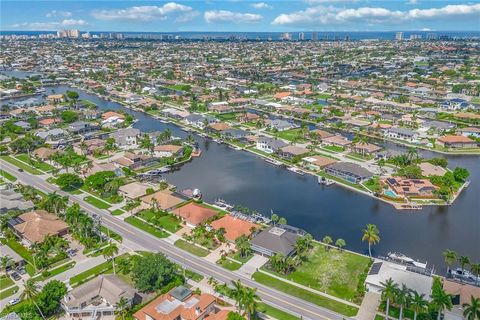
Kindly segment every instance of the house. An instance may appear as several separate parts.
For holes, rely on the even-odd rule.
[[[456,98],[452,99],[443,101],[440,105],[440,107],[450,110],[468,109],[466,108],[468,108],[470,104],[465,100],[460,98]]]
[[[204,293],[200,294],[195,294],[189,289],[183,286],[179,286],[169,292],[158,297],[138,311],[132,316],[137,320],[201,320],[206,319],[225,320],[227,313],[223,312],[215,305],[216,297],[212,295]],[[216,318],[219,313],[223,314],[224,318]]]
[[[352,141],[349,140],[345,137],[339,134],[338,134],[328,137],[322,139],[322,143],[326,145],[335,146],[339,147],[344,148],[352,144]]]
[[[210,125],[218,121],[217,120],[217,119],[213,117],[209,116],[204,116],[197,114],[191,114],[185,118],[185,123],[192,126],[200,129],[204,129],[206,125]]]
[[[195,227],[205,222],[209,219],[217,215],[219,211],[204,206],[193,202],[190,203],[172,210],[172,213],[180,217],[185,221],[187,225],[191,227]]]
[[[67,132],[64,130],[59,128],[55,128],[47,131],[38,131],[35,135],[45,140],[56,141],[64,138],[67,137]]]
[[[230,215],[225,215],[225,216],[210,223],[210,225],[213,229],[217,231],[223,228],[225,232],[224,235],[226,239],[234,243],[236,239],[244,235],[249,237],[253,229],[258,229],[259,227],[258,225],[245,220],[234,217]]]
[[[49,117],[51,118],[45,118],[38,121],[39,126],[46,128],[49,128],[57,124],[58,124],[62,123],[63,120],[59,118],[53,118]]]
[[[374,175],[369,171],[358,164],[347,162],[336,162],[336,163],[329,165],[325,168],[325,172],[332,175],[348,181],[354,183],[359,183],[363,181],[372,177]]]
[[[218,123],[213,123],[213,124],[209,126],[209,130],[211,130],[215,132],[219,132],[233,128],[227,123],[223,122],[216,122]]]
[[[30,200],[24,200],[23,195],[11,189],[0,189],[0,214],[4,214],[11,210],[20,211],[26,211],[30,210],[34,208],[34,203]]]
[[[127,129],[122,129],[111,134],[110,133],[110,137],[114,139],[115,143],[118,147],[128,149],[133,148],[137,148],[138,138],[140,137],[141,133],[142,132],[138,129],[134,128],[125,128]]]
[[[388,185],[396,195],[408,197],[431,197],[435,194],[433,193],[439,188],[434,185],[427,179],[409,179],[398,177],[389,177],[391,178],[382,179],[381,183]]]
[[[65,101],[64,95],[60,94],[52,94],[47,96],[47,101],[51,103],[59,103]]]
[[[466,137],[472,138],[480,138],[480,128],[474,127],[468,127],[466,128],[458,129],[459,134],[460,134]]]
[[[324,168],[327,166],[337,162],[335,159],[319,155],[313,155],[315,156],[311,156],[303,158],[303,162],[305,166],[309,169],[314,170],[319,170]]]
[[[280,119],[273,119],[275,120],[266,121],[268,122],[268,126],[269,128],[274,130],[283,131],[298,127],[296,124]]]
[[[25,265],[25,260],[15,251],[8,246],[6,245],[0,244],[0,257],[8,256],[12,259],[13,265],[8,268],[7,269]]]
[[[323,130],[317,129],[310,132],[314,134],[318,137],[319,141],[320,140],[334,136],[335,135],[331,133]]]
[[[12,124],[14,124],[14,125],[23,129],[26,131],[30,130],[31,129],[31,125],[28,122],[24,121],[18,121]]]
[[[101,115],[102,120],[105,121],[111,118],[114,118],[124,120],[125,118],[126,117],[122,114],[112,111],[107,111]]]
[[[251,246],[252,250],[262,255],[269,256],[269,257],[279,253],[283,254],[285,257],[292,256],[295,252],[295,246],[296,242],[300,235],[287,229],[282,228],[277,226],[270,226],[256,235],[251,241]]]
[[[222,138],[227,139],[243,140],[249,133],[250,132],[244,131],[246,130],[232,128],[232,129],[223,130],[220,134]]]
[[[135,289],[115,275],[111,274],[100,275],[85,283],[75,288],[66,294],[61,302],[61,305],[67,316],[73,319],[85,318],[96,319],[109,316],[113,319],[117,308],[116,306],[121,299],[125,300],[128,307],[131,307],[136,301],[140,299],[135,290]]]
[[[81,142],[74,143],[73,146],[74,151],[79,154],[90,155],[98,151],[100,151],[104,149],[106,142],[105,140],[95,138],[93,139],[85,140]]]
[[[297,157],[309,152],[309,150],[303,147],[288,145],[286,146],[281,148],[277,153],[280,157],[290,160],[295,157]]]
[[[381,150],[383,148],[379,146],[374,144],[363,142],[358,142],[360,143],[353,144],[350,148],[350,149],[353,153],[364,154],[372,154],[376,153]]]
[[[437,139],[437,144],[445,148],[476,148],[477,146],[477,142],[469,138],[462,135],[447,135],[441,137]]]
[[[51,235],[55,235],[62,236],[68,234],[68,224],[63,221],[55,215],[51,214],[44,210],[34,210],[20,215],[12,219],[8,223],[9,227],[15,232],[17,236],[29,242],[30,244],[43,242],[46,236]]]
[[[51,156],[52,156],[57,152],[61,152],[61,150],[56,150],[46,147],[42,147],[35,149],[32,153],[33,157],[34,157],[43,161],[45,161],[49,160]]]
[[[137,181],[121,186],[118,191],[122,195],[126,198],[129,199],[135,199],[143,196],[147,194],[147,189],[153,189],[151,186],[144,183],[136,182]]]
[[[273,153],[288,145],[286,143],[281,140],[274,138],[266,137],[262,136],[261,138],[260,136],[256,142],[256,149],[268,153]]]
[[[174,196],[172,192],[167,190],[161,190],[149,195],[142,197],[141,200],[143,204],[150,207],[155,206],[160,209],[165,210],[169,210],[181,204],[184,200],[178,197]]]
[[[164,145],[159,145],[154,147],[153,157],[181,157],[183,154],[184,149],[183,146],[168,144]]]
[[[412,130],[406,128],[398,127],[392,127],[384,130],[385,137],[413,142],[417,141],[418,137],[419,137],[418,133]]]
[[[98,126],[84,121],[75,121],[77,122],[70,123],[67,128],[68,131],[74,134],[81,134],[98,130]]]
[[[131,152],[125,152],[123,157],[118,158],[112,161],[122,167],[127,167],[130,169],[135,170],[142,167],[146,167],[158,162],[159,161],[155,158],[149,155],[145,154],[138,154]]]

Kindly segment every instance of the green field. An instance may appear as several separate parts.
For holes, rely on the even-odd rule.
[[[48,271],[48,273],[44,274],[42,273],[39,275],[33,278],[32,279],[32,280],[37,281],[45,281],[45,280],[55,276],[64,272],[72,268],[73,268],[76,263],[73,261],[71,261],[71,262],[59,267]]]
[[[168,233],[160,229],[150,225],[134,216],[130,216],[123,220],[126,222],[142,230],[151,234],[156,237],[161,238],[163,238],[168,237]]]
[[[8,289],[1,291],[0,292],[0,300],[2,300],[8,297],[9,297],[17,292],[19,288],[18,286],[15,286]]]
[[[287,276],[275,273],[277,275],[288,279],[295,282],[346,300],[353,301],[356,296],[360,275],[369,267],[370,258],[345,251],[343,251],[333,248],[327,249],[327,247],[321,244],[315,244],[307,259],[293,272]]]
[[[327,150],[328,151],[330,151],[336,153],[340,153],[346,150],[342,147],[330,145],[328,146],[324,146],[320,148]]]
[[[258,311],[269,316],[274,318],[278,320],[296,320],[301,319],[288,313],[281,310],[277,309],[262,302],[258,302]]]
[[[0,158],[12,164],[17,167],[22,169],[27,172],[35,175],[39,175],[43,173],[42,172],[34,168],[33,168],[26,164],[16,159],[9,156],[0,156]]]
[[[30,160],[27,154],[21,154],[14,157],[16,158],[28,164],[29,164],[35,168],[45,172],[48,172],[56,168],[54,168],[54,167],[49,164],[42,161],[31,159]]]
[[[286,293],[312,303],[336,312],[346,316],[351,317],[357,314],[358,308],[347,305],[325,297],[307,290],[303,289],[282,281],[267,275],[261,272],[255,272],[252,277],[256,281],[260,283],[275,289]]]
[[[280,131],[275,134],[278,138],[284,139],[290,141],[296,141],[303,140],[304,138],[303,133],[303,129],[299,128],[296,128],[287,130],[283,131]]]
[[[209,251],[193,244],[181,239],[180,239],[175,242],[175,246],[176,246],[186,251],[199,257],[204,257],[208,255]]]
[[[111,214],[115,216],[116,215],[120,215],[124,213],[125,213],[125,211],[121,209],[117,209],[111,212]]]
[[[12,182],[14,182],[18,179],[16,177],[5,171],[0,169],[0,176]]]
[[[0,279],[0,288],[6,288],[11,286],[15,284],[14,283],[13,281],[10,277],[6,276],[1,276]]]
[[[85,201],[94,206],[100,209],[106,209],[110,208],[110,204],[107,203],[99,199],[92,196],[86,196],[84,199]]]
[[[159,212],[149,209],[140,211],[137,215],[145,220],[151,223],[172,233],[174,233],[181,229],[181,221],[177,217],[165,212]]]
[[[113,271],[112,263],[111,261],[107,261],[105,262],[100,264],[92,268],[74,276],[70,278],[70,282],[69,282],[73,287],[73,285],[77,286],[96,276]],[[115,258],[115,261],[118,265],[120,261],[127,258],[129,254],[125,254]]]
[[[223,121],[232,121],[236,120],[236,119],[239,115],[239,113],[233,112],[229,113],[217,114],[213,115],[220,120]]]
[[[216,263],[220,265],[224,268],[229,270],[232,271],[238,270],[242,265],[241,263],[227,259],[219,259]]]

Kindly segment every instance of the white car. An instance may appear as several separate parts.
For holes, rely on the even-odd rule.
[[[20,301],[20,299],[19,298],[16,298],[12,299],[8,301],[8,304],[13,306],[14,305],[18,304]]]

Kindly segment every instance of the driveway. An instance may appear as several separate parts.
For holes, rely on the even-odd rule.
[[[257,254],[253,254],[255,255],[249,260],[238,270],[236,272],[240,273],[245,276],[251,278],[252,274],[254,273],[266,263],[268,262],[268,258]]]

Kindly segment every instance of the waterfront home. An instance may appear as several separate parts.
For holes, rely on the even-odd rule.
[[[18,211],[25,211],[30,210],[34,208],[34,203],[30,200],[25,200],[21,194],[17,192],[13,189],[0,189],[0,214],[5,214],[11,210]]]
[[[452,302],[455,307],[452,310],[453,313],[457,309],[459,319],[463,319],[461,312],[461,306],[466,303],[470,303],[472,297],[480,298],[480,287],[469,284],[447,279],[443,279],[443,288],[447,294],[453,295]]]
[[[277,226],[270,226],[256,235],[251,241],[251,246],[252,250],[259,254],[266,256],[272,256],[278,253],[282,253],[285,257],[292,256],[295,252],[295,247],[297,239],[301,236],[287,229],[282,228]]]
[[[383,132],[386,137],[411,142],[415,142],[418,140],[419,134],[411,129],[399,127],[390,127],[392,128],[385,129]]]
[[[288,145],[286,143],[279,139],[262,136],[261,135],[256,142],[256,149],[268,153],[273,153]]]
[[[335,146],[339,147],[344,148],[352,144],[352,141],[349,140],[345,137],[339,134],[338,134],[328,137],[322,139],[322,143],[326,145]]]
[[[225,215],[225,216],[210,223],[210,225],[213,229],[217,231],[221,229],[225,231],[224,235],[226,239],[232,242],[236,242],[234,241],[241,236],[245,235],[246,236],[250,236],[254,230],[258,229],[259,225],[253,223],[245,220],[234,217],[230,215]]]
[[[222,131],[227,130],[232,128],[228,123],[224,122],[219,122],[211,124],[208,128],[208,130],[211,131],[218,133]]]
[[[433,193],[439,188],[434,185],[427,179],[410,179],[399,177],[390,177],[390,178],[381,179],[381,183],[386,185],[391,188],[396,195],[408,197],[431,197],[435,194]]]
[[[126,301],[128,307],[132,307],[136,300],[140,299],[134,288],[115,275],[111,274],[100,275],[68,292],[61,301],[61,305],[69,318],[76,319],[80,318],[99,319],[106,318],[115,319],[115,313],[117,306],[121,299]]]
[[[260,118],[261,117],[257,114],[249,112],[246,112],[246,113],[240,116],[239,121],[243,123],[250,122],[254,122],[259,120]]]
[[[210,125],[218,121],[216,118],[209,116],[204,116],[197,114],[191,114],[185,118],[185,123],[189,125],[200,129],[204,129],[206,125]]]
[[[269,128],[273,130],[282,131],[288,130],[291,129],[298,127],[299,126],[295,124],[281,119],[276,119],[272,120],[268,120],[266,121]]]
[[[183,146],[175,145],[171,144],[168,144],[164,145],[158,145],[154,147],[153,157],[157,157],[161,158],[164,157],[181,157],[183,154],[184,149]]]
[[[59,103],[65,101],[65,99],[63,94],[52,94],[47,96],[46,100],[51,103]]]
[[[465,100],[460,98],[454,98],[452,99],[446,100],[441,103],[440,102],[440,107],[449,110],[455,110],[466,109],[470,106],[469,105],[468,101]]]
[[[368,154],[372,155],[376,153],[381,150],[383,148],[379,146],[371,143],[361,142],[357,143],[354,143],[350,148],[351,152],[361,154]]]
[[[113,118],[117,120],[125,120],[125,116],[123,114],[112,111],[107,111],[101,115],[102,120],[105,121],[111,119],[109,118]]]
[[[186,119],[190,114],[188,111],[180,110],[173,108],[166,108],[161,111],[161,112],[164,116],[179,120]]]
[[[155,207],[164,210],[170,210],[182,203],[184,200],[178,197],[173,195],[173,192],[166,190],[161,190],[149,195],[144,196],[140,199],[145,207]]]
[[[139,129],[133,128],[125,128],[127,129],[122,129],[113,133],[111,133],[109,137],[113,138],[115,141],[115,145],[120,148],[129,149],[138,147],[138,139],[139,139],[141,135],[141,131]]]
[[[480,128],[474,127],[466,127],[468,128],[464,128],[458,129],[458,133],[466,137],[472,138],[480,138]]]
[[[63,120],[59,118],[49,117],[50,118],[45,118],[38,121],[39,126],[45,128],[50,128],[54,126],[63,122]]]
[[[128,199],[135,199],[143,196],[147,194],[147,190],[151,188],[153,192],[153,188],[149,185],[144,183],[138,182],[135,181],[125,185],[121,186],[118,190],[119,194],[123,196]]]
[[[355,183],[359,183],[372,177],[374,175],[370,171],[357,164],[348,162],[338,162],[333,164],[332,164],[325,167],[325,172],[332,175],[350,182]]]
[[[243,140],[243,139],[250,133],[246,131],[241,129],[232,128],[232,129],[223,130],[220,134],[222,138],[227,139]]]
[[[34,134],[44,140],[57,141],[59,140],[67,137],[67,132],[64,130],[60,128],[55,128],[50,130],[44,131],[38,131]]]
[[[317,171],[318,170],[325,168],[327,166],[337,162],[335,159],[320,155],[316,155],[312,156],[309,156],[302,159],[304,164],[308,169]]]
[[[447,148],[476,148],[477,146],[477,142],[469,138],[462,135],[447,135],[441,137],[437,139],[437,144],[442,147]]]
[[[326,138],[328,138],[333,136],[335,135],[331,133],[320,129],[314,129],[316,130],[312,130],[311,133],[315,134],[318,138],[321,141]]]
[[[67,128],[68,131],[73,134],[81,134],[98,130],[99,128],[98,126],[88,122],[82,121],[75,121],[77,122],[70,123]]]
[[[446,174],[447,170],[444,168],[440,166],[434,165],[428,162],[423,162],[419,164],[419,166],[422,172],[422,176],[428,177],[429,176],[443,176]]]
[[[125,152],[123,156],[115,159],[112,161],[122,167],[127,167],[130,169],[134,170],[152,165],[158,162],[158,160],[150,155],[138,153],[140,154],[138,154],[131,152]]]
[[[277,151],[278,156],[279,156],[285,159],[290,160],[295,157],[298,157],[309,152],[309,150],[303,147],[290,145],[287,145]]]
[[[218,211],[194,202],[190,202],[183,206],[178,207],[171,211],[175,215],[181,217],[186,223],[189,226],[193,228],[205,222],[209,219],[217,215]]]
[[[226,310],[222,311],[215,305],[216,297],[206,293],[196,294],[184,286],[180,286],[167,293],[159,296],[132,315],[137,320],[201,320],[205,319],[226,320],[228,312]]]
[[[63,221],[55,215],[51,214],[44,210],[34,210],[20,215],[8,221],[8,225],[19,238],[26,240],[30,244],[43,242],[46,236],[51,235],[55,235],[62,236],[68,234],[68,224]]]

